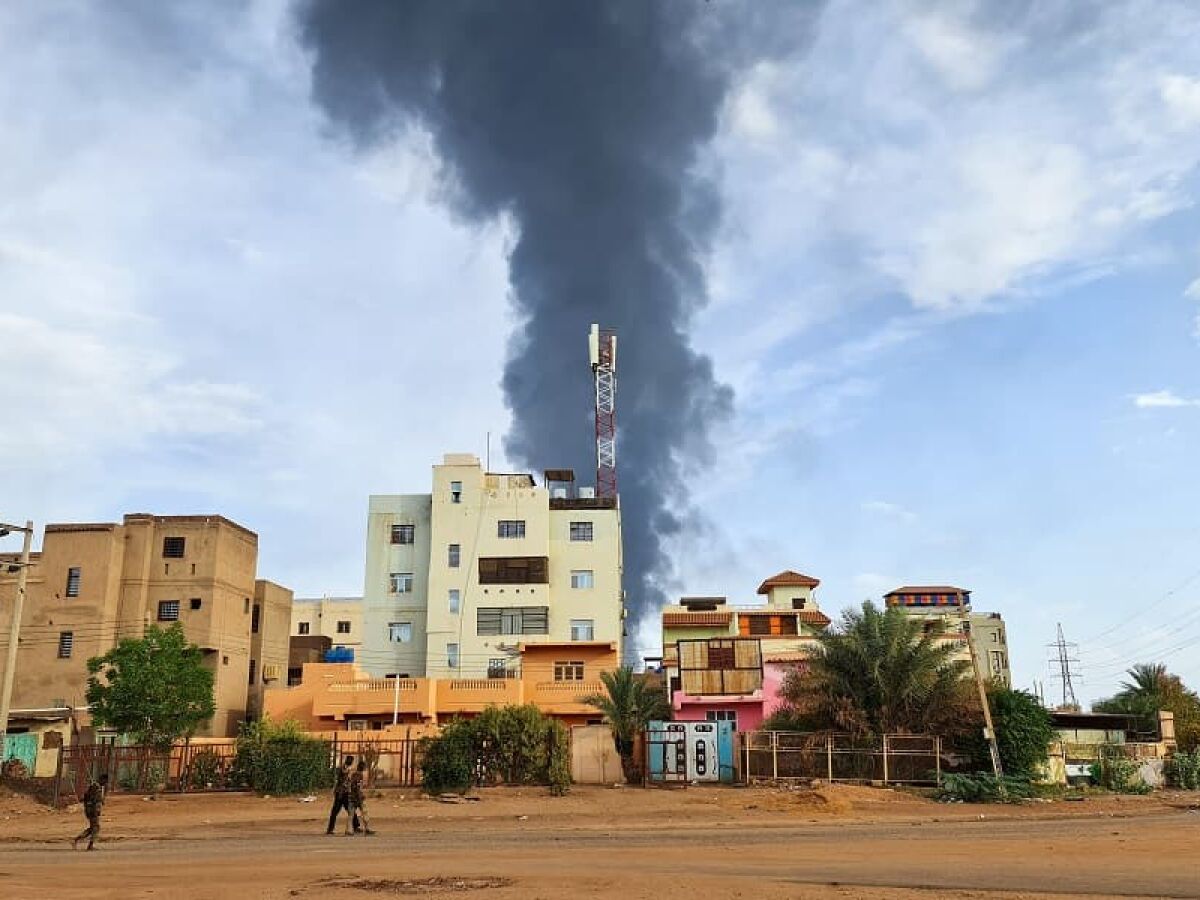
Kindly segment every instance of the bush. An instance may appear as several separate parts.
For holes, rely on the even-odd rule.
[[[265,719],[244,724],[236,743],[235,777],[259,793],[284,794],[304,793],[330,785],[332,780],[329,745],[324,741],[305,735],[294,720],[277,723]]]
[[[1027,692],[994,686],[987,692],[1004,774],[1028,780],[1040,775],[1049,755],[1049,747],[1055,736],[1049,713],[1035,696]],[[989,749],[980,726],[972,723],[970,731],[962,740],[960,745],[975,767],[982,768],[991,765]]]
[[[977,773],[973,774],[944,774],[940,793],[942,799],[976,803],[1001,802],[1011,802],[1032,796],[1032,789],[1028,780],[1012,776],[1005,776],[999,779],[989,773]]]
[[[1165,772],[1168,783],[1171,787],[1193,790],[1200,790],[1200,750],[1189,752],[1177,752],[1166,763]]]
[[[569,792],[571,781],[570,739],[565,727],[561,722],[551,721],[548,728],[549,754],[547,775],[552,795],[562,796]]]
[[[1092,779],[1100,786],[1117,793],[1140,794],[1150,793],[1151,789],[1138,774],[1139,766],[1136,761],[1122,756],[1108,756],[1092,765]]]
[[[200,750],[190,759],[188,780],[191,787],[203,788],[209,786],[220,787],[224,786],[225,770],[224,763],[220,755],[211,750]]]
[[[562,725],[542,714],[535,705],[488,708],[474,719],[451,721],[438,737],[424,739],[421,744],[423,789],[428,793],[459,792],[473,785],[507,784],[550,784],[555,791],[565,793],[565,785],[569,785],[569,739]]]

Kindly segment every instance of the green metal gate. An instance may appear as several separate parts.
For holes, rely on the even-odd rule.
[[[6,734],[3,756],[4,761],[14,758],[20,760],[25,766],[31,776],[34,772],[38,749],[38,735],[30,733],[22,733],[18,734]]]

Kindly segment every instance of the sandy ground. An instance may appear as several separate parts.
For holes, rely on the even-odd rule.
[[[710,898],[955,898],[1149,896],[1200,897],[1200,795],[1182,793],[1010,806],[946,805],[888,790],[837,786],[810,791],[694,787],[684,790],[577,788],[566,798],[551,798],[541,789],[484,790],[479,801],[448,804],[422,798],[414,791],[383,791],[369,800],[377,837],[323,836],[328,796],[310,802],[239,795],[112,797],[106,807],[101,851],[72,852],[68,840],[84,825],[81,811],[51,811],[24,798],[0,795],[0,898],[338,898],[342,900],[387,896],[492,900],[560,900],[564,897],[663,900]]]

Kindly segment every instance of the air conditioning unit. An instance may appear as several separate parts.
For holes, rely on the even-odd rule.
[[[280,680],[283,675],[283,666],[276,664],[268,664],[263,667],[262,676],[264,681]]]
[[[595,488],[588,486],[581,486],[578,490],[578,494],[581,499],[595,499]]]

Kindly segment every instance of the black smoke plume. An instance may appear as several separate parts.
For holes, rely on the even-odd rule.
[[[573,466],[579,473],[594,471],[591,380],[586,358],[586,332],[593,321],[618,332],[618,468],[625,541],[625,582],[632,618],[655,615],[663,599],[664,539],[679,532],[688,507],[682,468],[706,455],[710,426],[729,414],[732,392],[717,382],[708,359],[692,350],[687,333],[694,313],[707,301],[703,261],[718,219],[719,205],[714,187],[697,171],[698,156],[715,129],[731,71],[713,45],[713,6],[696,0],[315,0],[301,11],[301,38],[314,54],[314,92],[319,105],[362,144],[388,140],[396,129],[415,122],[431,133],[459,211],[481,220],[508,213],[520,230],[509,260],[512,297],[523,324],[511,341],[502,385],[515,422],[505,445],[510,456],[532,467]]]

